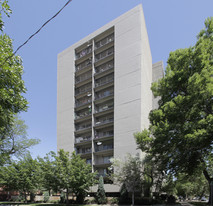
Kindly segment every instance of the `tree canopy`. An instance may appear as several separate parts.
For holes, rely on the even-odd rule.
[[[213,153],[213,115],[212,111],[213,107],[213,17],[205,19],[205,28],[201,30],[197,37],[196,45],[189,48],[183,49],[179,49],[170,53],[168,60],[164,78],[157,82],[153,83],[152,88],[154,95],[160,97],[159,104],[159,108],[151,111],[149,115],[150,123],[150,127],[136,134],[135,137],[139,148],[152,155],[155,161],[160,163],[161,169],[174,174],[185,173],[190,175],[199,170],[203,171],[205,176],[209,182],[213,180],[211,172],[210,174],[209,166],[211,162]]]
[[[142,177],[143,165],[139,155],[135,156],[132,156],[129,154],[128,153],[124,161],[122,161],[118,159],[114,159],[112,163],[112,167],[115,168],[115,171],[113,175],[112,176],[113,180],[115,180],[115,184],[117,182],[124,185],[128,192],[132,193],[132,205],[134,205],[135,193],[136,192],[141,191],[142,185]]]
[[[70,191],[76,195],[76,200],[78,203],[82,203],[86,195],[89,190],[89,187],[94,185],[96,183],[95,179],[96,175],[96,173],[92,173],[92,169],[91,165],[86,163],[85,159],[83,159],[78,155],[75,154],[75,152],[70,155],[69,152],[65,152],[64,150],[59,150],[58,154],[59,155],[55,157],[56,159],[56,176],[58,180],[58,188],[60,191],[65,190],[67,194],[67,199]],[[68,198],[67,200],[67,204],[68,202]]]
[[[7,141],[8,137],[8,133],[10,132],[12,127],[15,120],[15,115],[23,111],[27,111],[27,101],[23,95],[26,91],[23,79],[22,78],[23,70],[22,61],[20,57],[13,54],[13,48],[12,41],[8,35],[3,32],[4,24],[3,19],[4,15],[8,16],[12,13],[8,4],[8,1],[4,0],[5,1],[0,1],[0,33],[1,31],[0,38],[0,74],[0,156],[4,156],[5,146],[5,140]]]

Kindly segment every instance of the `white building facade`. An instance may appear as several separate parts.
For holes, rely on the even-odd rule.
[[[62,52],[58,55],[57,94],[57,149],[63,149],[70,152],[75,151],[87,160],[86,161],[92,165],[92,169],[105,177],[109,171],[110,161],[111,158],[118,158],[123,159],[127,153],[134,155],[140,152],[137,147],[133,134],[149,127],[149,122],[148,115],[151,109],[156,106],[150,87],[152,82],[155,81],[163,76],[163,68],[161,62],[153,65],[145,21],[141,4],[86,37]],[[118,192],[118,187],[110,184],[106,177],[105,182],[105,190],[108,192]]]

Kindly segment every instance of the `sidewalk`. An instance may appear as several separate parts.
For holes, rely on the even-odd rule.
[[[193,205],[185,201],[181,202],[180,201],[181,206],[193,206]]]

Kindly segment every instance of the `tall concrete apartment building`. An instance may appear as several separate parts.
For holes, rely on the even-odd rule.
[[[163,76],[162,62],[153,65],[147,32],[141,4],[126,13],[107,24],[62,52],[58,55],[57,118],[57,144],[58,150],[63,149],[70,152],[75,151],[87,160],[86,162],[91,164],[93,171],[97,171],[101,175],[106,176],[111,158],[118,158],[123,159],[127,153],[134,154],[141,152],[137,148],[133,133],[140,131],[149,126],[148,115],[151,109],[157,105],[153,97],[150,87],[152,82]],[[116,187],[106,185],[105,190],[109,192],[116,192]],[[104,183],[108,183],[106,178]]]

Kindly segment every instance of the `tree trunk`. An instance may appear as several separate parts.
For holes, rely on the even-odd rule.
[[[66,205],[68,206],[69,202],[69,189],[67,187],[66,196]]]
[[[211,178],[206,170],[203,170],[203,173],[208,182],[209,186],[209,193],[210,191],[209,195],[209,199],[208,204],[210,204],[212,206],[213,204],[213,178]]]
[[[134,206],[134,190],[132,193],[132,206]]]
[[[24,190],[24,195],[25,203],[27,203],[27,195],[25,191]]]

